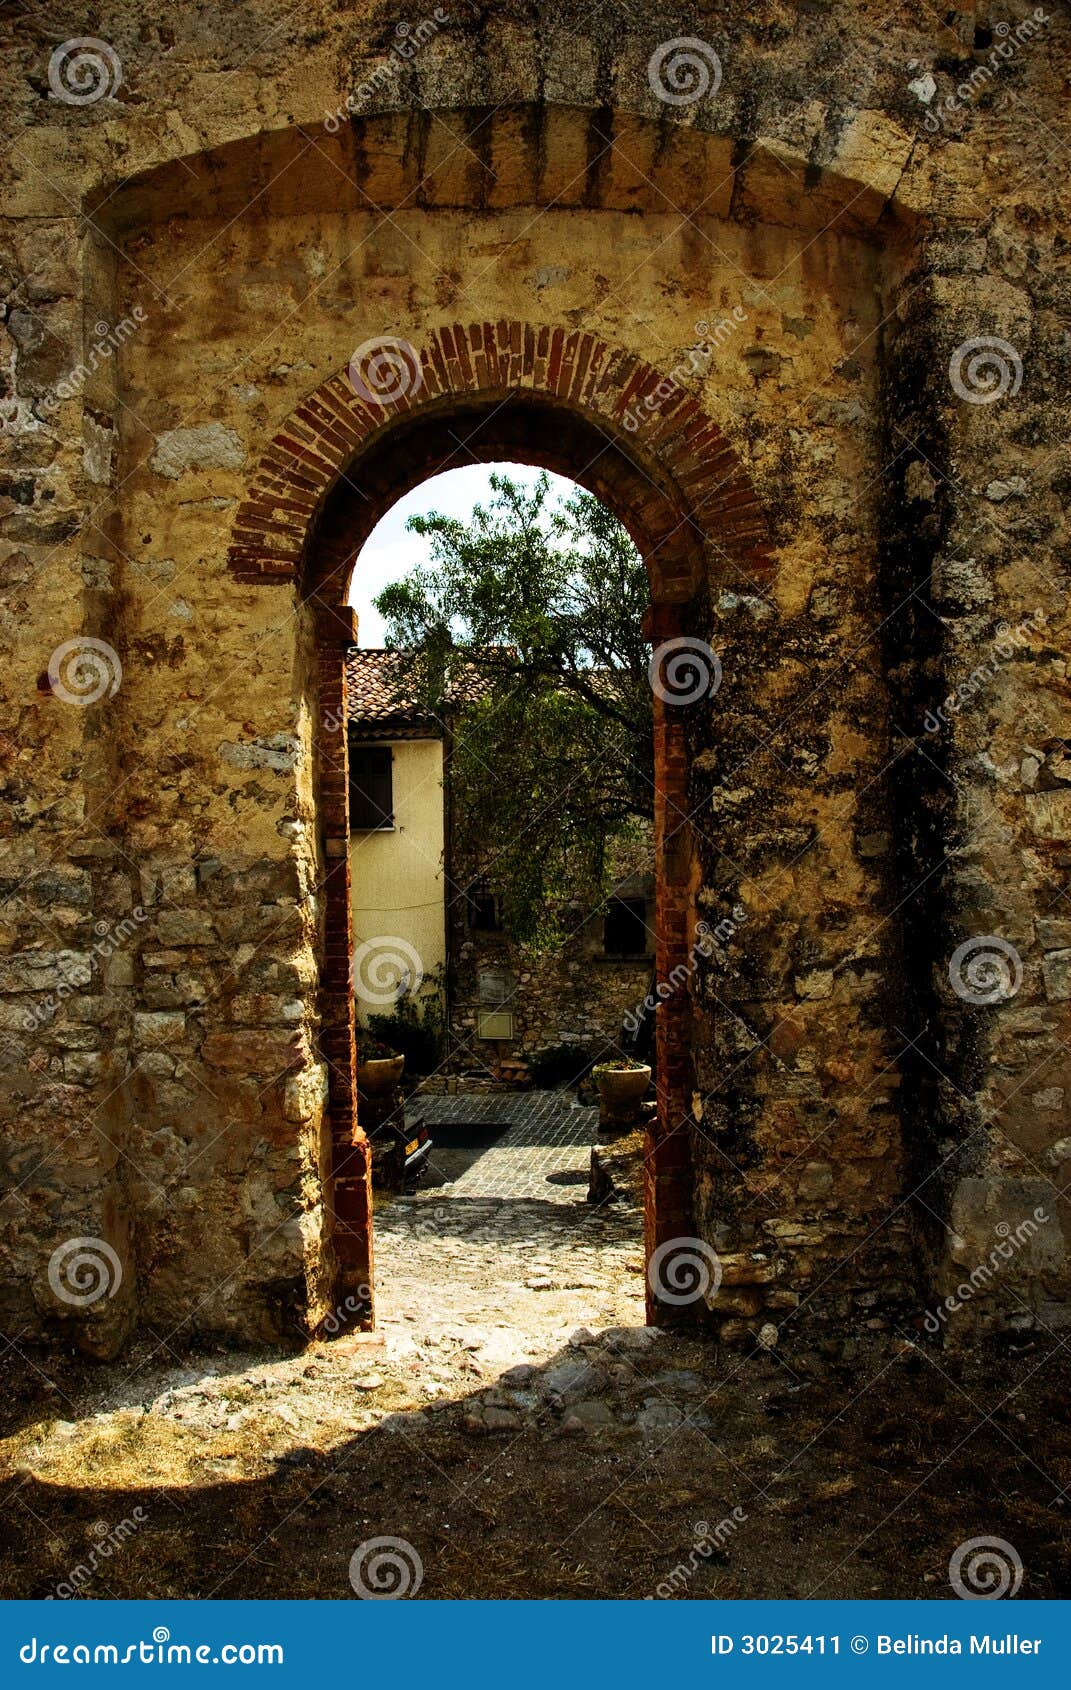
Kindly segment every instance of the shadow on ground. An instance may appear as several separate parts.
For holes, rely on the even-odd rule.
[[[1023,1598],[1067,1596],[1071,1554],[1065,1490],[1071,1477],[1067,1356],[1056,1343],[1001,1362],[999,1391],[983,1385],[984,1372],[901,1340],[860,1343],[850,1363],[727,1354],[700,1340],[619,1327],[598,1335],[582,1332],[541,1366],[510,1369],[493,1384],[422,1407],[391,1408],[405,1375],[370,1386],[382,1361],[373,1348],[316,1345],[290,1393],[292,1430],[279,1418],[288,1404],[269,1392],[265,1413],[191,1425],[157,1407],[94,1419],[88,1369],[80,1385],[86,1413],[64,1433],[42,1420],[15,1439],[1,1503],[7,1544],[0,1588],[6,1597],[45,1597],[63,1585],[86,1597],[349,1597],[351,1557],[375,1538],[400,1539],[401,1575],[421,1598],[727,1597],[948,1597],[948,1562],[959,1544],[976,1536],[1003,1537],[1024,1563]],[[382,1398],[383,1416],[355,1434],[316,1418],[315,1391],[323,1386],[362,1406]],[[375,1552],[365,1549],[355,1565],[367,1571]]]

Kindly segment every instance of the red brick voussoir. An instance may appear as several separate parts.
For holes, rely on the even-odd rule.
[[[412,392],[380,404],[361,398],[343,369],[307,396],[278,431],[261,458],[234,521],[227,559],[230,572],[243,583],[287,583],[300,580],[318,515],[338,479],[352,474],[362,455],[401,421],[444,412],[444,401],[493,400],[511,395],[540,397],[562,411],[583,416],[647,473],[649,464],[704,542],[755,576],[768,572],[768,534],[762,508],[749,478],[722,433],[692,397],[677,389],[656,405],[644,405],[669,378],[648,363],[587,333],[505,320],[439,327],[413,346],[419,361],[419,383]],[[539,457],[553,457],[553,441],[543,439]],[[583,466],[561,466],[563,473],[577,473]]]

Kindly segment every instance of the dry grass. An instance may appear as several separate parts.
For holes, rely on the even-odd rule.
[[[424,1566],[423,1597],[646,1596],[690,1554],[697,1520],[717,1521],[741,1505],[749,1516],[718,1556],[700,1559],[682,1596],[941,1596],[948,1593],[947,1564],[958,1542],[982,1533],[1008,1538],[1025,1563],[1024,1597],[1067,1595],[1071,1542],[1063,1493],[1071,1483],[1071,1435],[1064,1408],[1071,1379],[1061,1351],[1003,1361],[999,1393],[977,1369],[887,1344],[798,1387],[776,1359],[727,1357],[691,1340],[663,1337],[635,1363],[636,1379],[625,1391],[640,1400],[668,1370],[701,1374],[705,1427],[642,1433],[632,1424],[570,1437],[555,1413],[534,1414],[517,1432],[475,1435],[464,1428],[462,1398],[429,1416],[407,1371],[376,1352],[334,1356],[322,1346],[291,1362],[260,1361],[211,1384],[228,1406],[186,1425],[157,1411],[122,1407],[98,1422],[89,1411],[102,1394],[100,1372],[76,1369],[65,1387],[87,1413],[72,1432],[34,1411],[29,1374],[21,1407],[28,1420],[3,1446],[9,1550],[1,1577],[4,1595],[43,1596],[86,1554],[97,1521],[113,1525],[140,1506],[147,1522],[94,1576],[86,1595],[344,1597],[350,1556],[359,1543],[379,1534],[405,1538],[417,1548]],[[279,1420],[279,1405],[291,1407],[297,1426]],[[357,1390],[374,1373],[383,1386]]]

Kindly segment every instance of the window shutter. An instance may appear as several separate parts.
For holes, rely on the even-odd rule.
[[[357,746],[350,748],[349,775],[350,815],[351,827],[356,830],[390,829],[393,825],[392,752],[390,746]]]

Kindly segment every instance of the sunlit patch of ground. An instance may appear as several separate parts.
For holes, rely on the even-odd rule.
[[[612,1159],[623,1195],[593,1211],[579,1187],[555,1190],[552,1199],[450,1199],[448,1186],[380,1205],[376,1222],[382,1339],[314,1344],[298,1355],[222,1351],[177,1357],[146,1342],[119,1365],[8,1359],[7,1409],[15,1429],[2,1446],[5,1555],[0,1584],[3,1595],[349,1597],[352,1556],[380,1536],[402,1542],[413,1593],[423,1597],[948,1596],[948,1563],[958,1544],[980,1535],[1003,1537],[1023,1563],[1022,1596],[1066,1596],[1071,1559],[1066,1492],[1071,1480],[1067,1352],[1045,1333],[1022,1355],[966,1363],[917,1346],[908,1334],[853,1335],[846,1355],[836,1341],[738,1352],[643,1327],[643,1273],[628,1147]]]

